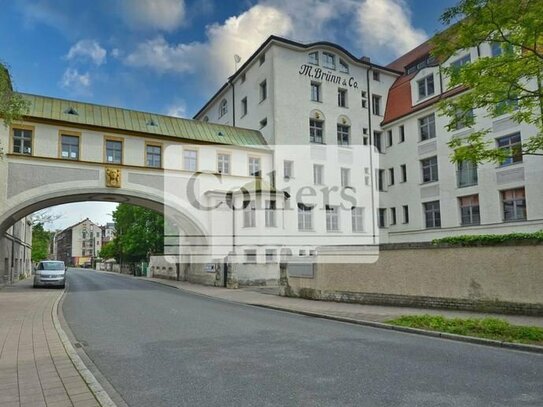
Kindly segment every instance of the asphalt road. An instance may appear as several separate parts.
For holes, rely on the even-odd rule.
[[[365,327],[214,300],[153,283],[126,277],[71,269],[68,273],[68,291],[63,306],[64,316],[76,339],[85,344],[84,349],[97,367],[130,406],[152,407],[165,406],[391,406],[397,407],[440,406],[516,406],[543,406],[543,356]]]

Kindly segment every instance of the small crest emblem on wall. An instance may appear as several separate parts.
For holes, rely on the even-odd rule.
[[[107,187],[111,187],[120,188],[121,186],[121,170],[117,168],[106,168],[106,185]]]

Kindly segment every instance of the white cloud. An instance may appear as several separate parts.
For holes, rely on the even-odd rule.
[[[105,63],[107,52],[104,48],[102,48],[98,42],[94,40],[80,40],[75,44],[71,47],[67,55],[66,54],[66,59],[71,60],[91,60],[94,64],[98,66]]]
[[[167,31],[172,31],[179,27],[183,22],[185,15],[185,5],[184,0],[122,0],[122,6],[123,16],[127,24],[136,29],[157,29]]]
[[[272,34],[281,35],[289,35],[293,30],[292,19],[280,10],[270,6],[256,5],[238,16],[229,17],[223,24],[212,24],[206,28],[207,41],[177,44],[170,44],[163,37],[159,36],[140,44],[136,48],[125,60],[128,65],[150,67],[159,72],[171,72],[182,73],[201,72],[210,82],[211,87],[221,83],[234,71],[234,54],[240,55],[243,61],[250,56],[267,37]]]
[[[182,118],[186,118],[187,116],[187,107],[185,102],[183,101],[179,101],[174,104],[170,105],[166,110],[166,115],[169,116]]]
[[[357,17],[358,27],[360,34],[360,42],[365,51],[370,53],[369,57],[375,57],[383,59],[397,57],[406,52],[414,48],[426,40],[429,37],[425,31],[414,27],[411,22],[411,11],[404,0],[364,0],[358,9]]]
[[[75,92],[81,92],[86,90],[90,87],[91,83],[90,73],[79,73],[78,69],[71,68],[67,68],[63,75],[60,83],[63,88],[69,89]]]

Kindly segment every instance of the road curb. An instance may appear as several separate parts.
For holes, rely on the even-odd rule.
[[[196,292],[170,284],[166,281],[161,281],[160,279],[152,280],[145,279],[144,281],[163,285],[194,294],[235,303],[288,312],[312,317],[325,319],[371,327],[395,331],[451,340],[461,342],[515,350],[543,354],[543,346],[532,345],[508,342],[468,336],[458,335],[449,333],[399,326],[386,323],[366,320],[362,320],[325,314],[265,304],[241,302],[229,299],[220,298],[207,294]]]
[[[117,407],[110,397],[87,367],[85,365],[72,345],[67,335],[62,328],[58,316],[58,305],[66,292],[65,290],[58,297],[53,306],[52,315],[54,326],[58,334],[66,352],[77,370],[99,403],[103,407]]]
[[[541,346],[507,342],[475,337],[421,329],[400,326],[379,322],[342,317],[327,314],[323,314],[269,305],[253,303],[249,305],[281,311],[285,311],[302,315],[349,323],[383,329],[415,334],[469,343],[482,345],[543,354],[543,347]]]

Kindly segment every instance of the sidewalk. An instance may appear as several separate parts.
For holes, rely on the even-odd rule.
[[[57,310],[55,306],[64,291],[57,289],[33,289],[31,278],[0,289],[0,407],[36,407],[40,406],[55,407],[73,406],[80,407],[101,406],[98,402],[70,358],[56,329],[53,311]]]
[[[359,321],[382,322],[405,315],[419,315],[423,314],[440,315],[445,317],[476,318],[494,317],[506,320],[512,324],[543,327],[543,317],[496,314],[434,309],[368,305],[309,300],[296,298],[282,297],[274,294],[275,290],[266,287],[260,288],[254,287],[238,289],[228,289],[220,287],[203,286],[189,283],[154,278],[138,277],[138,278],[175,287],[187,291],[220,299],[241,303],[310,314],[315,314],[332,317],[347,318]]]

